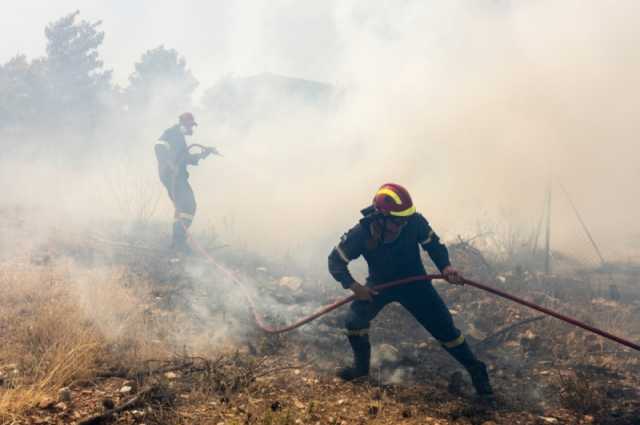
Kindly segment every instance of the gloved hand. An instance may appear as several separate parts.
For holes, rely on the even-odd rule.
[[[464,283],[463,277],[457,269],[450,265],[449,264],[442,272],[442,273],[444,277],[449,283],[454,284],[463,285]]]
[[[358,300],[372,301],[374,295],[378,295],[378,292],[361,284],[355,281],[349,288],[353,291],[355,298]]]
[[[220,155],[219,151],[214,147],[206,147],[200,155],[202,160],[203,159],[207,158],[209,155],[213,154],[216,155]]]

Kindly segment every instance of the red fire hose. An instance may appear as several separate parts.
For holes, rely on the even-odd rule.
[[[322,308],[316,312],[293,323],[282,328],[273,328],[266,324],[257,313],[255,307],[251,301],[250,306],[258,327],[266,333],[275,334],[288,332],[314,320],[350,302],[355,299],[355,295],[350,295]],[[443,278],[441,275],[422,275],[386,283],[375,287],[375,291],[382,291],[416,282]]]
[[[568,323],[586,330],[638,351],[640,351],[640,345],[636,344],[632,342],[607,332],[599,329],[573,318],[554,311],[530,302],[505,292],[485,285],[466,278],[462,278],[464,283],[507,299],[554,317]]]
[[[254,302],[247,292],[242,282],[229,270],[220,264],[199,245],[197,241],[190,237],[193,244],[204,257],[228,276],[231,280],[237,284],[243,292],[258,327],[263,331],[270,334],[278,334],[288,332],[314,320],[350,302],[354,299],[353,295],[346,297],[320,309],[316,312],[289,325],[281,328],[274,328],[265,323],[258,313]],[[640,351],[640,345],[637,344],[587,324],[578,320],[530,302],[505,292],[474,281],[466,278],[462,278],[463,283],[510,300],[561,320],[638,351]],[[393,281],[382,284],[375,287],[376,291],[382,291],[416,282],[437,279],[443,279],[442,275],[434,274],[432,275],[421,275]]]

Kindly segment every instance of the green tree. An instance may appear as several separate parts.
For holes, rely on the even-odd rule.
[[[0,67],[0,113],[0,127],[9,127],[16,128],[30,126],[37,122],[43,111],[42,100],[46,95],[45,64],[42,58],[29,63],[25,55],[18,55]]]
[[[49,114],[61,123],[76,125],[80,122],[93,127],[101,114],[105,112],[104,101],[106,96],[110,95],[112,71],[103,69],[103,62],[100,58],[98,50],[104,39],[104,32],[98,30],[101,21],[91,23],[83,20],[77,21],[79,10],[47,25],[45,32],[47,40],[46,73],[48,84]]]
[[[125,98],[128,106],[135,111],[144,111],[154,113],[177,115],[177,113],[190,108],[193,93],[199,83],[187,67],[185,58],[179,55],[175,49],[168,49],[162,46],[146,51],[135,65],[135,71],[129,76],[129,84],[125,91]]]

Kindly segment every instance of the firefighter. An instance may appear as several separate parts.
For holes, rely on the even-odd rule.
[[[468,371],[477,394],[483,399],[493,401],[493,394],[485,364],[476,358],[460,331],[455,326],[449,311],[430,281],[422,281],[391,289],[378,293],[375,285],[409,277],[426,274],[420,255],[420,247],[426,251],[449,283],[462,284],[462,276],[450,263],[448,250],[423,216],[418,213],[407,190],[398,184],[390,183],[382,185],[375,195],[372,205],[362,210],[363,218],[342,237],[340,242],[329,254],[329,272],[344,288],[352,291],[356,298],[351,304],[345,322],[348,339],[354,354],[353,366],[341,370],[338,376],[347,381],[367,376],[369,372],[371,348],[368,334],[370,323],[385,306],[392,302],[398,302],[415,317],[417,321],[441,343],[442,347]],[[365,286],[356,281],[349,272],[348,263],[362,255],[367,262],[369,275]]]
[[[175,209],[171,250],[177,254],[186,254],[190,251],[187,242],[187,230],[193,221],[196,210],[196,203],[193,191],[188,179],[187,165],[198,165],[199,161],[206,158],[211,154],[217,154],[216,148],[204,148],[201,152],[191,153],[186,142],[186,136],[192,136],[194,128],[197,124],[192,113],[186,112],[179,116],[179,120],[177,124],[165,130],[155,145],[155,152],[158,163],[159,177],[166,189]]]

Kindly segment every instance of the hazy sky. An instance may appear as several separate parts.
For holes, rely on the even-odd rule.
[[[245,75],[265,71],[314,79],[331,80],[335,74],[335,65],[341,54],[340,44],[334,21],[335,10],[333,1],[248,1],[220,0],[206,1],[198,0],[172,1],[134,0],[58,0],[54,1],[25,0],[5,5],[0,16],[0,24],[5,40],[0,46],[0,61],[5,62],[18,53],[26,53],[30,59],[44,54],[46,42],[43,30],[48,23],[76,10],[80,10],[82,19],[90,21],[102,20],[106,36],[101,53],[107,67],[113,68],[117,83],[126,83],[128,75],[133,71],[133,65],[144,51],[162,44],[169,48],[176,48],[187,60],[194,73],[204,86],[208,86],[221,76],[227,74]]]

